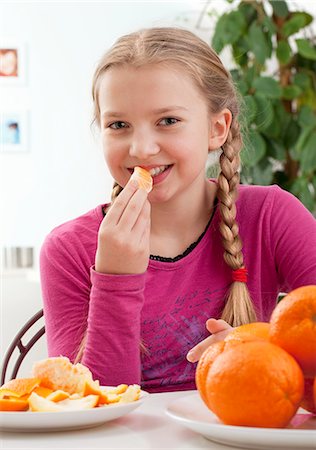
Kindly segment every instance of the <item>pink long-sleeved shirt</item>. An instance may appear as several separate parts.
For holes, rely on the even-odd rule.
[[[108,275],[95,272],[94,265],[98,231],[103,217],[101,205],[87,213],[56,228],[47,237],[41,249],[41,278],[49,356],[65,355],[74,360],[84,333],[87,328],[87,341],[82,362],[90,368],[95,378],[105,385],[140,383],[148,392],[194,389],[195,365],[186,360],[187,351],[208,335],[204,325],[209,317],[219,318],[224,305],[224,297],[231,282],[231,271],[223,260],[223,251],[219,229],[220,215],[217,209],[207,230],[198,244],[190,253],[175,262],[163,262],[151,259],[146,273],[134,275]],[[278,293],[289,291],[302,285],[316,284],[316,221],[295,197],[277,187],[240,186],[237,204],[237,219],[243,244],[243,254],[248,273],[248,286],[260,321],[268,321],[275,305]],[[139,350],[141,342],[146,350]]]

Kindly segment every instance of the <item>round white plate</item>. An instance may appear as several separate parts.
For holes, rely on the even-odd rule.
[[[91,409],[72,411],[50,412],[0,412],[0,430],[14,432],[42,432],[61,431],[91,428],[120,417],[132,411],[141,405],[145,397],[150,394],[144,391],[141,391],[140,399],[136,401],[128,403],[118,403]]]
[[[213,441],[231,446],[252,449],[308,449],[315,449],[316,439],[316,417],[304,410],[300,409],[287,428],[280,429],[272,428],[265,428],[234,426],[225,425],[205,406],[197,392],[176,400],[169,404],[166,411],[167,415],[179,423]]]

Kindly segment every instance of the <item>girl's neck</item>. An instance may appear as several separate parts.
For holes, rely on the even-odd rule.
[[[186,192],[171,201],[160,204],[152,204],[151,225],[151,254],[154,254],[167,257],[174,257],[183,252],[187,247],[198,239],[205,229],[210,218],[216,196],[217,187],[215,183],[205,180],[205,183],[198,194],[193,201],[189,201]]]

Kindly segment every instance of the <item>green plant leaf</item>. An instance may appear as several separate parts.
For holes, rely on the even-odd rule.
[[[313,21],[313,17],[309,14],[304,12],[294,12],[290,14],[290,19],[284,23],[283,28],[282,26],[281,32],[283,36],[288,37],[291,35],[296,33],[301,29],[308,25]]]
[[[268,33],[270,40],[275,33],[276,35],[277,30],[275,25],[271,18],[269,16],[265,16],[263,20],[262,19],[263,30],[268,32]]]
[[[272,139],[269,139],[267,145],[268,143],[268,151],[267,153],[275,159],[279,161],[284,161],[286,157],[286,153],[285,150],[284,145],[283,145],[277,141]]]
[[[277,57],[281,64],[286,65],[284,64],[288,64],[291,59],[292,55],[292,51],[290,46],[288,42],[283,40],[282,40],[278,42],[278,45],[276,49],[276,53]]]
[[[281,139],[282,143],[284,139],[284,135],[287,131],[291,120],[291,114],[287,111],[286,110],[284,105],[283,100],[277,99],[273,101],[276,119],[280,125],[282,131],[280,137],[281,135]]]
[[[253,97],[254,96],[247,95],[243,97],[245,108],[244,114],[247,122],[249,125],[254,119],[257,113],[257,106],[256,102]]]
[[[256,75],[254,66],[251,66],[244,70],[244,78],[249,87],[251,87],[253,83],[253,79],[254,80]]]
[[[303,91],[302,90],[299,86],[295,85],[289,85],[282,88],[282,98],[287,99],[285,100],[290,100],[294,99],[298,97],[302,94]]]
[[[271,77],[262,77],[260,76],[255,79],[254,80],[252,85],[254,89],[255,89],[257,93],[267,96],[269,98],[280,98],[282,94],[282,90],[279,84],[276,80]]]
[[[308,59],[315,60],[316,60],[316,48],[312,46],[310,41],[307,39],[296,39],[297,49],[298,47],[298,53],[302,56]]]
[[[303,105],[299,112],[298,117],[298,122],[301,127],[312,127],[316,126],[316,115],[315,111],[312,110],[312,108],[306,105]]]
[[[301,200],[304,205],[311,211],[315,210],[315,202],[316,200],[315,191],[313,191],[313,187],[308,178],[302,176],[295,180],[294,182],[290,188],[290,191]]]
[[[316,130],[314,130],[308,137],[302,150],[300,161],[300,167],[303,172],[310,174],[316,169],[316,148],[315,144],[316,142]]]
[[[266,152],[266,143],[264,139],[258,132],[254,130],[250,130],[245,148],[241,153],[241,159],[243,164],[248,167],[253,167],[262,159]]]
[[[302,90],[309,89],[311,86],[311,78],[307,73],[299,72],[295,74],[293,78],[293,83],[300,87],[301,87]]]
[[[270,100],[265,96],[261,94],[255,94],[254,98],[257,108],[257,112],[254,121],[257,130],[260,131],[266,130],[271,124],[273,120],[274,116],[274,112],[272,104]]]
[[[309,88],[311,89],[306,89],[299,99],[299,106],[304,105],[306,105],[310,107],[314,110],[316,110],[316,93],[315,88]]]
[[[256,59],[259,63],[263,65],[267,59],[271,56],[271,47],[267,40],[266,36],[263,31],[261,27],[254,22],[251,25],[249,29],[249,45],[251,50],[254,54]]]
[[[242,37],[232,45],[233,56],[236,63],[240,66],[247,66],[249,60],[248,53],[250,49],[248,42],[249,41],[242,36]]]
[[[220,53],[225,46],[226,45],[235,43],[240,37],[246,29],[246,21],[242,13],[238,11],[231,11],[231,12],[223,14],[219,19],[216,25],[214,34],[212,40],[212,46],[217,53]]]
[[[286,2],[282,0],[272,0],[268,3],[270,3],[273,9],[273,13],[278,17],[283,18],[287,17],[289,13],[288,7]]]
[[[270,185],[273,178],[273,173],[272,166],[269,160],[267,159],[262,159],[260,162],[253,167],[253,181],[255,184],[264,185]]]
[[[300,134],[301,129],[297,121],[292,118],[291,118],[289,123],[284,132],[283,137],[283,142],[286,149],[290,149],[295,146],[295,144]]]
[[[314,126],[305,126],[301,128],[301,131],[299,136],[295,144],[291,150],[291,156],[293,153],[293,158],[297,160],[299,160],[304,147],[305,147],[311,133],[313,132]]]
[[[220,53],[226,44],[225,39],[225,25],[227,18],[227,14],[222,14],[224,15],[221,15],[216,24],[215,30],[211,41],[211,45],[216,52]]]
[[[256,9],[253,4],[254,3],[246,3],[242,1],[241,1],[238,6],[238,9],[244,17],[246,21],[247,25],[249,25],[257,18],[258,14],[257,10]]]

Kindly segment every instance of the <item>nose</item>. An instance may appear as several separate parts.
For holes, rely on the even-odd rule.
[[[130,144],[130,151],[129,149],[130,156],[143,160],[147,159],[155,155],[160,151],[160,147],[155,138],[154,134],[147,130],[138,131],[133,133],[132,140]]]

